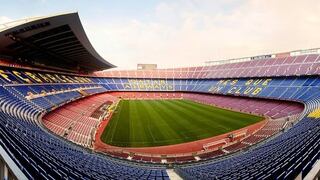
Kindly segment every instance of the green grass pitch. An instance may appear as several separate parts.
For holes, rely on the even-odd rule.
[[[118,105],[110,121],[102,134],[101,139],[104,142],[111,145],[123,147],[149,147],[176,144],[198,140],[226,133],[249,125],[257,122],[263,119],[262,117],[231,111],[202,104],[187,100],[121,100]]]

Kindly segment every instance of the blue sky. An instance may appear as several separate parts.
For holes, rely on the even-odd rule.
[[[112,0],[26,0],[4,1],[0,0],[0,23],[32,16],[40,16],[72,11],[78,11],[83,24],[89,38],[93,45],[104,58],[122,68],[135,68],[137,63],[157,63],[161,67],[169,67],[201,65],[205,60],[217,60],[292,50],[320,47],[320,36],[318,32],[320,27],[320,0],[299,0],[295,1],[287,0],[165,0]]]

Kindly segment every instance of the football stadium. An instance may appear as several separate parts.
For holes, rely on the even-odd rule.
[[[115,70],[116,62],[102,58],[91,44],[81,23],[78,13],[66,13],[57,15],[28,18],[7,23],[0,26],[0,163],[0,175],[1,179],[176,179],[319,179],[320,160],[320,49],[310,49],[210,62],[205,65],[169,68],[143,68],[136,70]]]

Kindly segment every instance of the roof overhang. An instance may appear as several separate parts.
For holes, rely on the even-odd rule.
[[[90,72],[100,70],[116,67],[108,62],[97,53],[89,41],[81,23],[78,13],[68,13],[66,14],[61,14],[43,17],[29,18],[0,25],[0,55],[4,55],[26,60],[27,61],[32,61],[35,65],[39,65],[62,68],[69,70],[81,70]]]

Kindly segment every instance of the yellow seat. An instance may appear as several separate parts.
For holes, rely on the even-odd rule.
[[[317,109],[311,112],[308,116],[308,117],[315,118],[320,118],[320,108]]]

